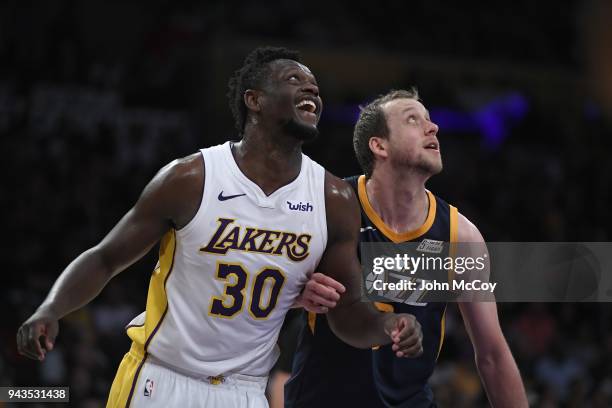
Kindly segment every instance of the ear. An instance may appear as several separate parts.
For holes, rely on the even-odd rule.
[[[247,89],[244,94],[243,99],[244,97],[244,102],[248,110],[256,112],[261,112],[261,103],[262,93],[259,91],[251,89]]]
[[[370,149],[374,155],[374,156],[378,157],[387,158],[388,156],[387,143],[387,139],[375,136],[374,136],[369,139],[368,145]]]

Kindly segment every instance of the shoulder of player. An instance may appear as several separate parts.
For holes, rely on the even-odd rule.
[[[359,205],[354,191],[348,182],[337,177],[326,170],[325,177],[325,192],[326,212],[328,228],[328,236],[333,237],[339,235],[343,236],[352,234],[353,230],[358,231],[360,220]]]
[[[356,200],[353,189],[348,182],[334,175],[328,171],[325,171],[325,195],[326,201],[331,201],[332,203],[345,204],[345,205]]]
[[[166,187],[188,187],[195,184],[196,185],[203,183],[204,177],[204,160],[202,154],[198,152],[188,156],[174,160],[161,169],[156,176]]]
[[[169,218],[176,228],[180,228],[188,223],[197,212],[200,205],[204,186],[204,178],[205,172],[203,156],[199,152],[188,156],[174,160],[165,166],[156,174],[143,193],[143,199]]]
[[[459,242],[484,242],[484,238],[474,223],[469,220],[469,219],[459,212],[458,214],[457,227],[457,237]]]

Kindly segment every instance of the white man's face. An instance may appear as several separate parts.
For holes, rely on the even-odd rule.
[[[417,100],[404,98],[390,101],[380,106],[385,113],[389,130],[388,144],[389,148],[388,156],[393,166],[413,168],[421,171],[429,175],[434,175],[442,171],[442,162],[439,143],[437,138],[438,126],[430,120],[429,111]]]

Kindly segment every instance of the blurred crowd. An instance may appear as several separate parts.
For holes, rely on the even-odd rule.
[[[246,51],[231,41],[307,47],[316,58],[316,47],[324,43],[327,51],[346,47],[376,49],[379,55],[403,53],[414,56],[435,55],[443,65],[454,66],[462,60],[462,71],[475,74],[443,81],[424,68],[387,87],[418,86],[435,122],[435,112],[464,112],[509,90],[523,94],[529,107],[521,119],[505,125],[506,136],[492,147],[479,130],[441,126],[439,135],[446,170],[427,186],[475,222],[487,241],[610,241],[612,173],[610,125],[580,87],[581,61],[577,34],[576,6],[554,7],[554,20],[548,14],[549,1],[536,6],[526,1],[483,7],[471,14],[464,7],[431,0],[415,6],[393,1],[385,8],[369,3],[327,2],[325,11],[274,1],[264,9],[255,3],[186,2],[181,5],[160,1],[133,4],[67,1],[44,3],[8,1],[0,5],[0,142],[4,177],[0,202],[3,209],[5,273],[1,274],[0,385],[69,385],[73,406],[94,407],[104,403],[118,363],[130,344],[122,328],[144,308],[149,276],[157,260],[154,251],[111,282],[95,302],[61,321],[57,346],[42,365],[18,356],[15,347],[16,328],[33,312],[63,268],[82,251],[97,243],[130,207],[156,171],[171,160],[235,136],[223,93],[226,80]],[[612,305],[587,303],[542,304],[507,304],[498,305],[502,327],[520,367],[532,405],[543,407],[606,407],[612,405]],[[450,304],[444,347],[432,382],[440,407],[486,407],[486,400],[473,361],[473,352],[456,307]],[[359,173],[351,148],[352,122],[357,105],[375,96],[371,91],[334,88],[328,100],[323,85],[321,91],[326,105],[319,138],[304,150],[339,177]],[[524,65],[546,67],[571,79],[561,86],[551,86],[550,78],[480,80],[478,75],[488,59],[530,72]],[[218,41],[224,45],[223,53],[239,55],[233,66],[215,65]],[[353,75],[386,76],[368,71],[365,59]],[[334,82],[322,72],[315,72],[322,84]],[[112,24],[93,24],[92,15]],[[444,20],[443,29],[434,25]]]

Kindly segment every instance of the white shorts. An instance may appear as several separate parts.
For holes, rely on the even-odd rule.
[[[209,377],[205,379],[198,379],[184,375],[150,361],[145,361],[129,382],[129,376],[121,375],[125,371],[135,371],[122,369],[125,362],[130,365],[135,359],[133,353],[127,353],[121,364],[111,390],[107,407],[157,408],[180,407],[239,408],[269,408],[265,393],[267,377],[254,377],[236,374],[225,377]],[[116,386],[129,391],[126,398],[114,398],[118,392]],[[137,376],[135,385],[132,384]]]

